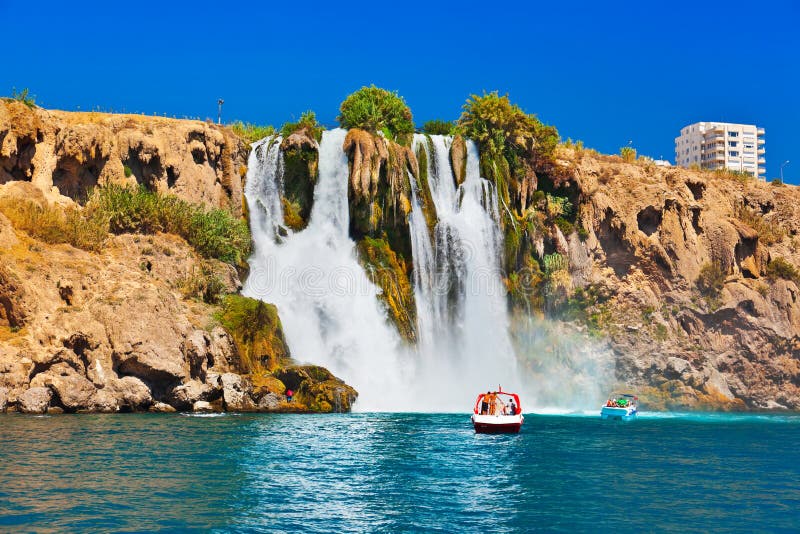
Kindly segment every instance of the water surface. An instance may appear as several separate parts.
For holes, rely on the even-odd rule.
[[[796,530],[800,523],[800,416],[663,415],[642,417],[631,423],[600,421],[597,417],[528,416],[521,434],[500,436],[474,435],[467,416],[449,414],[257,415],[187,416],[182,414],[40,416],[0,415],[0,530],[73,531],[116,531],[185,530],[311,532],[372,531],[513,532],[539,530],[584,531],[709,531]]]

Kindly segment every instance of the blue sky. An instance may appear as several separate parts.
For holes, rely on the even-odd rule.
[[[449,6],[435,2],[277,2],[192,2],[181,6],[167,1],[109,2],[16,2],[0,0],[0,12],[6,49],[0,74],[0,95],[28,86],[42,106],[70,110],[100,109],[184,117],[216,117],[216,99],[225,98],[223,119],[279,125],[312,108],[325,124],[334,124],[339,104],[347,94],[369,83],[398,91],[410,105],[418,125],[431,118],[456,119],[468,95],[496,89],[559,130],[564,138],[582,139],[587,146],[614,153],[631,140],[640,153],[675,161],[673,140],[683,125],[702,120],[755,123],[766,129],[767,178],[778,177],[781,161],[792,160],[784,172],[788,182],[800,183],[800,3],[790,1],[734,2],[593,2],[462,2]]]

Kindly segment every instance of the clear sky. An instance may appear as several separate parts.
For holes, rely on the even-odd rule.
[[[312,108],[323,123],[334,125],[339,103],[349,93],[369,83],[398,91],[410,105],[418,124],[433,118],[456,119],[468,94],[496,89],[559,130],[564,138],[582,139],[587,146],[613,154],[630,141],[641,153],[674,161],[674,139],[683,125],[701,120],[754,123],[766,129],[767,178],[777,177],[782,161],[792,160],[783,173],[789,182],[800,184],[800,3],[796,1],[720,2],[711,0],[683,2],[464,1],[450,5],[430,0],[316,3],[310,0],[250,3],[241,1],[175,3],[168,0],[125,2],[27,2],[0,0],[0,19],[5,47],[0,75],[0,95],[28,86],[42,106],[70,110],[96,109],[216,119],[216,99],[224,97],[223,119],[279,125]]]

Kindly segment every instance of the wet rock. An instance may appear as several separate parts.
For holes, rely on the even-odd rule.
[[[209,402],[205,401],[196,401],[192,406],[192,410],[195,412],[210,412],[214,411],[213,407]]]
[[[50,389],[45,387],[34,387],[27,390],[19,396],[18,401],[19,410],[23,413],[34,414],[41,414],[46,413],[47,409],[52,397],[52,393]]]
[[[8,404],[8,396],[9,390],[5,387],[0,387],[0,414],[6,411]]]
[[[161,402],[155,402],[149,409],[150,412],[159,413],[172,413],[176,412],[176,409],[168,404]]]

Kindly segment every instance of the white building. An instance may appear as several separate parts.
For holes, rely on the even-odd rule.
[[[714,170],[725,169],[744,172],[763,179],[766,172],[765,166],[764,129],[751,125],[714,122],[699,122],[684,127],[681,131],[681,135],[675,139],[676,164],[685,167],[696,165],[700,168]]]

